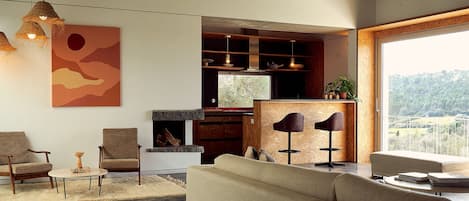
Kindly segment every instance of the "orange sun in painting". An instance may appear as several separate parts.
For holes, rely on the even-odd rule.
[[[82,25],[65,25],[64,31],[57,30],[53,30],[52,41],[52,104],[54,107],[67,106],[120,106],[120,29],[113,27],[81,26]]]

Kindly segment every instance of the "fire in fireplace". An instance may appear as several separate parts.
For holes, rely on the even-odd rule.
[[[154,147],[179,146],[184,145],[185,145],[185,121],[153,121],[153,143]]]

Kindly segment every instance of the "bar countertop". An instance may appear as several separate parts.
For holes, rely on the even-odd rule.
[[[347,99],[272,99],[268,100],[253,100],[256,101],[266,102],[277,103],[310,103],[314,102],[321,103],[353,103],[357,102],[355,100]]]

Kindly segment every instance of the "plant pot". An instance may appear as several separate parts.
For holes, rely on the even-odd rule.
[[[346,99],[347,97],[347,92],[340,92],[339,94],[341,99]]]

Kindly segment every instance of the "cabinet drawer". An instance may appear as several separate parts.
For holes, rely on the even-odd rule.
[[[204,146],[204,153],[202,154],[209,155],[220,155],[224,153],[225,153],[225,145],[224,141],[201,141],[199,145]]]
[[[224,136],[227,138],[242,138],[242,124],[225,124],[224,127]]]
[[[213,125],[202,125],[202,123],[199,127],[199,133],[200,139],[214,139],[223,138],[224,134],[224,129],[223,125],[211,124]]]
[[[230,122],[230,123],[234,122],[238,123],[242,123],[242,116],[225,116],[224,118],[224,122]]]
[[[228,153],[238,155],[242,155],[242,142],[240,138],[239,140],[227,141],[226,140],[224,144],[225,148],[225,153]]]
[[[224,121],[224,117],[222,116],[205,116],[205,119],[200,121],[201,124],[210,123],[222,123]]]

